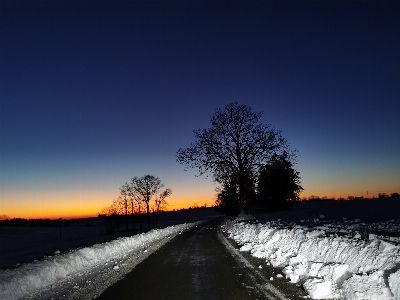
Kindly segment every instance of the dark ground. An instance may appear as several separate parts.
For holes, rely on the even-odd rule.
[[[261,221],[270,221],[278,219],[287,220],[313,219],[315,217],[319,217],[321,213],[325,216],[325,220],[330,220],[343,221],[343,218],[354,221],[356,219],[360,219],[364,222],[377,222],[400,218],[400,198],[386,198],[384,199],[372,199],[345,201],[320,201],[298,202],[294,204],[293,208],[286,211],[266,212],[268,211],[256,211],[253,213],[253,217]]]

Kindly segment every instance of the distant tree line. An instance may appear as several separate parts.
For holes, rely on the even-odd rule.
[[[296,161],[296,151],[290,151],[288,142],[282,136],[280,131],[273,128],[268,124],[261,121],[262,113],[253,112],[249,106],[241,105],[237,101],[227,105],[222,109],[217,109],[211,117],[211,128],[194,130],[196,141],[187,148],[177,150],[177,161],[187,167],[198,169],[200,174],[211,175],[214,181],[220,185],[217,189],[216,209],[223,213],[234,215],[241,213],[251,214],[256,205],[274,210],[286,209],[292,206],[294,202],[300,200],[299,195],[303,189],[300,184],[299,172],[293,168]]]
[[[139,223],[140,230],[143,230],[143,217],[146,217],[147,229],[153,228],[157,228],[160,214],[165,210],[168,205],[166,199],[172,194],[172,190],[169,188],[164,188],[164,185],[159,178],[152,175],[146,175],[141,177],[135,177],[131,179],[130,183],[126,183],[120,187],[120,194],[118,198],[112,202],[112,204],[101,211],[98,216],[106,221],[107,231],[108,232],[120,231],[120,228],[125,222],[126,230],[129,230],[129,223],[133,224],[133,230],[136,230],[136,223]]]
[[[378,194],[378,198],[399,198],[400,196],[400,194],[396,192],[394,193],[392,193],[389,197],[389,194],[384,193],[380,193]]]
[[[73,223],[69,220],[55,219],[47,219],[49,218],[41,219],[43,218],[36,219],[14,218],[12,218],[8,216],[3,215],[1,216],[0,217],[0,226],[24,227],[52,227],[69,226]]]
[[[312,195],[308,197],[304,197],[300,200],[303,202],[312,201],[346,201],[359,200],[370,199],[372,198],[368,198],[361,196],[348,196],[345,198],[341,197],[335,198],[337,197],[329,197],[323,196],[325,197],[321,197],[314,195]],[[400,198],[400,194],[396,192],[389,194],[383,193],[379,193],[377,199],[390,198]]]

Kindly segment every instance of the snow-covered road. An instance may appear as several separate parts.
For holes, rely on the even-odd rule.
[[[42,260],[24,264],[14,269],[0,271],[0,299],[7,300],[26,298],[50,299],[54,296],[67,299],[81,299],[85,298],[90,299],[99,294],[122,277],[141,261],[172,238],[180,233],[200,224],[200,222],[172,226],[162,229],[153,230],[146,233],[118,239],[113,241],[71,251],[65,254],[50,256]]]
[[[396,220],[376,223],[364,223],[360,220],[348,221],[328,221],[322,217],[311,220],[294,222],[274,221],[262,223],[249,219],[226,220],[221,229],[241,246],[240,250],[249,252],[255,257],[264,259],[265,263],[281,270],[282,275],[277,273],[276,277],[285,276],[293,283],[302,285],[310,298],[317,299],[331,298],[357,300],[400,300],[400,222]],[[130,272],[136,265],[175,236],[201,223],[195,223],[177,225],[84,248],[74,250],[61,255],[57,253],[42,260],[24,264],[13,269],[0,271],[0,299],[92,299]]]
[[[316,219],[308,223],[304,222],[294,223],[279,221],[267,222],[262,224],[254,220],[242,220],[226,221],[222,227],[224,232],[241,246],[240,251],[249,251],[253,256],[265,259],[266,263],[281,269],[283,274],[294,283],[301,284],[312,299],[336,298],[356,300],[400,300],[400,250],[399,243],[400,223],[394,220],[380,223],[366,224],[358,220],[351,222],[335,222],[323,221],[323,215],[320,219]],[[375,234],[371,232],[388,234],[385,236]]]
[[[225,239],[217,226],[219,222],[215,220],[179,235],[139,265],[123,278],[100,295],[99,300],[115,300],[136,299],[157,300],[162,299],[185,300],[191,299],[208,300],[256,299],[261,300],[286,300],[295,299],[286,297],[275,288],[261,276],[257,276],[255,272],[259,273],[257,267],[244,259],[240,252],[230,245],[229,241],[221,242]],[[299,291],[298,295],[305,295]],[[240,260],[237,256],[242,256]]]

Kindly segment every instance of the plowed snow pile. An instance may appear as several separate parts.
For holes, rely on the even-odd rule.
[[[374,300],[400,300],[400,249],[398,236],[400,224],[394,221],[370,224],[360,223],[360,219],[353,222],[333,222],[325,221],[321,224],[318,219],[314,220],[307,225],[277,221],[269,222],[262,224],[256,221],[238,219],[234,221],[226,221],[222,227],[225,232],[241,246],[240,251],[249,251],[253,256],[265,259],[268,264],[281,269],[283,274],[293,283],[302,284],[305,290],[313,299],[338,298],[342,299],[361,300],[369,299]],[[392,236],[384,236],[371,233],[384,232]]]
[[[156,242],[162,239],[170,238],[199,224],[197,221],[196,223],[184,224],[172,226],[162,229],[153,230],[149,232],[129,237],[122,238],[109,242],[71,251],[62,255],[57,255],[38,261],[22,265],[12,270],[4,270],[0,271],[0,299],[17,299],[29,296],[60,282],[65,281],[76,276],[80,276],[83,272],[89,274],[103,266],[110,265],[110,261],[115,264],[110,267],[117,271],[131,255],[135,255],[139,252],[144,252]],[[120,265],[114,263],[118,261]]]

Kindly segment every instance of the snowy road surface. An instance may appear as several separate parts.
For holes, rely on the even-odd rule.
[[[101,299],[130,299],[134,298],[153,299],[304,299],[307,291],[308,297],[316,299],[377,300],[400,300],[400,220],[370,223],[359,220],[330,221],[321,216],[310,220],[259,222],[253,219],[225,220],[222,226],[215,223],[190,223],[172,226],[101,244],[73,250],[67,253],[48,256],[41,260],[21,265],[13,269],[0,271],[0,299],[10,300],[19,299],[92,299],[101,295]]]
[[[199,299],[215,300],[254,299],[264,299],[279,300],[288,299],[276,289],[246,260],[242,256],[222,235],[217,226],[210,224],[206,226],[195,228],[178,236],[139,265],[123,279],[109,288],[100,296],[100,300],[113,299],[172,299],[176,300]]]

